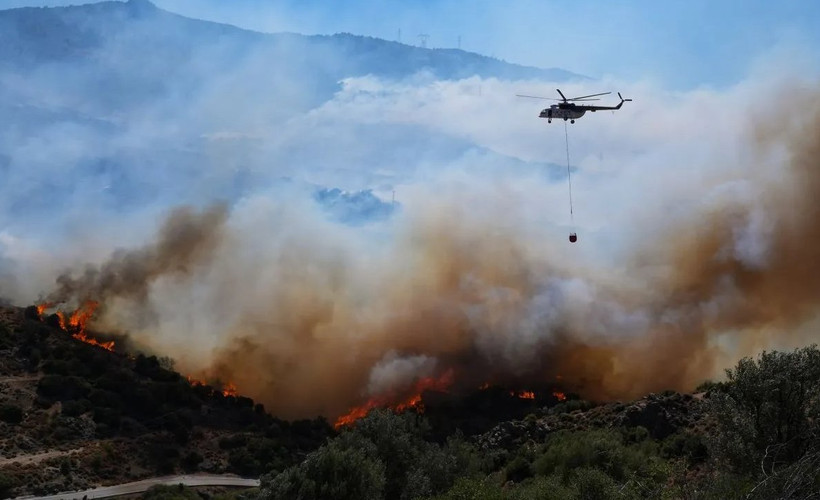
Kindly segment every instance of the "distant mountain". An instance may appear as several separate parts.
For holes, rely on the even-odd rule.
[[[381,191],[416,172],[420,164],[435,171],[481,148],[469,139],[426,126],[399,120],[365,119],[314,112],[337,96],[345,79],[372,75],[385,83],[460,79],[472,77],[558,81],[586,78],[568,71],[520,66],[462,50],[421,48],[373,38],[346,34],[308,36],[290,33],[264,34],[227,25],[188,18],[160,9],[147,0],[131,0],[52,8],[20,8],[0,11],[0,174],[0,227],[24,225],[48,230],[44,224],[60,226],[62,214],[84,210],[124,213],[154,204],[175,204],[217,199],[235,200],[253,190],[266,189],[275,180],[310,173],[308,182],[320,189],[358,193],[381,186]],[[350,198],[315,201],[337,212],[334,217],[341,220],[393,212],[376,210],[350,210]],[[496,168],[503,169],[521,160],[488,151],[498,158]],[[384,200],[356,198],[379,207]]]
[[[129,0],[125,2],[111,1],[77,6],[48,8],[20,8],[0,11],[0,63],[16,65],[52,61],[82,62],[97,59],[104,48],[115,49],[133,61],[159,58],[165,64],[180,64],[196,52],[210,51],[215,58],[224,62],[241,59],[243,51],[255,46],[271,50],[278,45],[284,46],[286,52],[305,54],[303,58],[310,63],[321,59],[328,75],[338,78],[368,74],[391,77],[402,77],[427,69],[439,80],[474,76],[521,79],[530,78],[562,80],[586,77],[560,69],[544,69],[514,64],[457,49],[428,49],[370,37],[358,36],[347,33],[309,36],[289,33],[266,34],[245,30],[229,25],[187,18],[160,9],[147,0]]]
[[[543,69],[512,64],[493,58],[455,49],[428,49],[375,38],[344,34],[310,36],[288,33],[266,34],[241,29],[229,25],[187,18],[158,8],[146,0],[130,0],[126,2],[105,2],[76,6],[48,8],[20,8],[0,11],[0,71],[51,73],[61,93],[76,94],[80,104],[90,104],[83,94],[92,90],[97,104],[110,111],[131,104],[138,104],[170,92],[180,95],[196,91],[203,78],[223,76],[260,60],[281,75],[297,77],[301,83],[322,91],[320,97],[328,98],[343,78],[372,74],[384,78],[404,78],[424,70],[437,79],[458,79],[473,76],[521,79],[569,80],[586,78],[562,69]],[[259,83],[274,92],[287,86],[278,80]],[[82,72],[82,78],[69,77]]]

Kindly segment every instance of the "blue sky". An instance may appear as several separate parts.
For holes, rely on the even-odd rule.
[[[419,34],[428,34],[427,47],[458,47],[512,62],[543,67],[558,67],[595,77],[652,80],[674,89],[686,89],[701,86],[726,86],[743,79],[761,57],[809,57],[812,62],[820,62],[820,2],[813,0],[626,0],[615,2],[600,0],[575,1],[517,0],[506,2],[495,0],[419,0],[411,2],[402,0],[153,0],[159,7],[188,16],[228,23],[245,28],[268,32],[289,31],[310,34],[327,34],[346,32],[394,40],[400,37],[403,43],[420,44]],[[60,5],[84,3],[80,0],[0,0],[1,7]]]

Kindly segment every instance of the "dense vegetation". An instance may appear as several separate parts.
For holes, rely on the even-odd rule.
[[[208,439],[228,457],[226,471],[246,476],[262,476],[262,487],[233,497],[267,499],[423,499],[428,500],[678,498],[691,499],[820,498],[820,351],[815,345],[790,352],[764,352],[756,358],[745,358],[726,372],[725,382],[702,384],[696,397],[666,391],[631,403],[596,403],[573,398],[557,405],[557,400],[504,400],[506,392],[485,391],[453,403],[431,404],[426,415],[376,410],[338,434],[322,419],[287,422],[268,415],[263,407],[244,397],[226,396],[210,387],[193,385],[171,369],[169,361],[146,355],[126,356],[75,341],[29,309],[27,319],[15,327],[0,331],[0,351],[6,353],[5,373],[18,369],[38,376],[33,409],[8,400],[0,400],[0,428],[24,428],[38,410],[52,414],[38,431],[46,447],[79,440],[130,441],[138,443],[152,474],[201,470],[206,459],[192,443]],[[156,498],[208,498],[187,489],[157,488],[146,494]],[[22,479],[4,473],[0,475],[0,497],[15,493]],[[64,458],[56,466],[66,477],[84,464]],[[115,455],[104,453],[89,465],[104,472]]]
[[[664,436],[624,418],[619,426],[548,432],[545,439],[528,441],[512,449],[479,447],[476,443],[454,434],[444,442],[434,442],[425,418],[376,410],[293,467],[264,476],[260,499],[432,499],[439,500],[522,499],[599,499],[662,498],[710,499],[755,498],[820,498],[820,442],[818,436],[820,394],[820,351],[814,346],[790,352],[765,352],[756,360],[745,358],[728,371],[726,382],[705,384],[708,391],[702,401],[707,423],[701,429],[679,429]],[[592,403],[571,402],[575,414],[591,410]],[[567,411],[567,404],[548,410],[545,416]],[[534,414],[528,420],[539,421]]]
[[[77,448],[91,442],[102,442],[93,455],[64,461],[66,472],[83,469],[91,472],[90,481],[132,479],[130,465],[138,466],[144,475],[205,471],[218,473],[227,472],[254,478],[271,469],[281,469],[298,462],[309,452],[320,446],[333,431],[324,418],[287,422],[269,415],[263,406],[246,397],[225,395],[212,387],[192,383],[171,368],[171,362],[153,356],[120,354],[77,341],[60,329],[57,317],[40,318],[35,308],[27,308],[23,321],[0,332],[0,359],[4,373],[20,378],[32,378],[36,391],[33,401],[22,403],[8,395],[0,396],[0,426],[5,425],[3,455],[32,453],[38,449]],[[8,477],[0,474],[0,498],[11,491],[12,486],[31,485],[32,477]],[[46,493],[56,488],[75,488],[83,484],[62,482],[28,490],[35,493]],[[210,456],[204,456],[203,444],[208,445]],[[14,449],[13,443],[21,443],[26,447]]]

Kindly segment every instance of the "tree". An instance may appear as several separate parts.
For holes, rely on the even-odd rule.
[[[310,454],[304,462],[272,477],[263,477],[262,487],[259,498],[266,500],[379,500],[384,498],[385,474],[384,464],[376,457],[376,449],[372,443],[362,442],[360,448],[352,448],[335,441]]]
[[[739,472],[761,471],[770,475],[776,468],[791,464],[818,447],[818,430],[816,422],[820,416],[820,351],[815,345],[790,352],[763,352],[756,361],[745,357],[734,368],[726,370],[728,381],[710,397],[709,406],[718,424],[711,443],[712,453]]]
[[[16,481],[12,477],[0,472],[0,499],[10,498],[12,489],[17,486]]]
[[[16,405],[10,404],[2,404],[0,407],[0,420],[10,424],[18,424],[23,421],[24,413],[22,408]]]

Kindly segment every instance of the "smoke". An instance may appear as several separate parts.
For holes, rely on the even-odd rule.
[[[220,231],[227,214],[225,206],[215,206],[199,214],[186,207],[174,209],[160,228],[156,243],[141,249],[132,251],[119,250],[100,267],[89,266],[81,276],[75,278],[69,274],[63,274],[56,278],[57,288],[48,298],[48,302],[65,303],[74,300],[80,303],[98,298],[111,299],[124,298],[142,304],[147,299],[150,283],[161,276],[184,276],[193,272],[197,263],[206,261],[220,239]]]
[[[394,82],[373,76],[345,79],[334,92],[299,85],[316,75],[282,42],[233,60],[232,44],[220,48],[221,62],[213,63],[207,50],[191,52],[179,71],[161,67],[165,87],[123,100],[109,117],[104,98],[32,105],[45,115],[14,130],[0,128],[0,171],[7,173],[0,210],[0,294],[21,305],[44,299],[77,305],[89,299],[101,303],[93,329],[126,333],[136,348],[175,358],[177,369],[196,377],[228,381],[281,417],[336,416],[368,398],[410,389],[417,378],[453,373],[453,391],[492,382],[535,386],[556,382],[589,398],[628,398],[663,389],[689,390],[742,356],[763,348],[796,345],[812,340],[820,296],[820,214],[815,201],[820,193],[820,97],[814,81],[785,68],[776,79],[755,74],[732,88],[671,93],[647,83],[603,82],[572,84],[575,96],[614,88],[635,99],[618,112],[589,114],[567,129],[573,174],[574,220],[568,214],[564,125],[536,119],[541,104],[514,98],[516,93],[552,95],[556,82],[479,79],[437,81],[424,74]],[[62,98],[38,76],[55,70],[41,64],[30,79],[0,73],[0,98],[12,94],[22,102]],[[802,106],[776,115],[750,107],[763,95],[790,95]],[[97,69],[68,67],[64,80],[77,89],[98,78]],[[119,60],[117,49],[106,49],[99,60]],[[570,230],[578,231],[579,243],[566,242]]]
[[[719,185],[703,186],[707,195],[686,213],[658,218],[649,239],[632,244],[633,254],[616,269],[608,269],[595,260],[578,260],[563,241],[523,224],[515,184],[498,187],[477,180],[465,196],[463,186],[443,181],[434,186],[435,195],[421,194],[405,200],[405,211],[370,234],[323,217],[320,208],[304,203],[287,205],[257,196],[233,207],[229,215],[222,210],[171,215],[154,246],[120,254],[79,280],[61,279],[61,293],[81,292],[118,307],[100,317],[100,326],[124,328],[149,347],[178,358],[183,369],[236,383],[240,389],[282,416],[336,415],[365,398],[412,385],[414,379],[456,370],[455,383],[472,389],[484,382],[547,383],[560,376],[565,385],[593,398],[627,398],[662,389],[691,390],[699,381],[716,374],[731,358],[768,346],[803,340],[791,335],[815,316],[820,298],[816,263],[820,247],[818,211],[812,202],[820,193],[820,112],[807,112],[775,127],[752,121],[743,177],[724,179]],[[156,316],[147,329],[122,312],[135,304]],[[802,100],[815,103],[820,95],[810,92]],[[722,345],[717,341],[726,335],[735,345]]]

